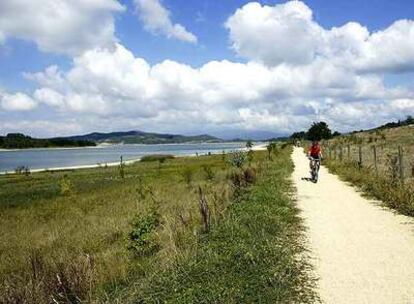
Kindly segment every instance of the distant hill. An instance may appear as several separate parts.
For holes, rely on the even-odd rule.
[[[366,130],[362,130],[356,131],[351,132],[351,133],[370,132],[370,131],[383,130],[401,127],[414,125],[414,119],[413,117],[409,115],[405,120],[399,120],[396,122],[390,122],[375,128],[370,129]]]
[[[45,139],[33,138],[20,133],[10,133],[5,136],[0,136],[0,148],[7,149],[18,149],[37,148],[41,148],[72,147],[77,147],[94,146],[96,145],[94,141],[85,140],[81,139],[77,140],[64,138],[57,138]]]
[[[216,142],[221,142],[222,140],[216,137],[205,135],[188,136],[172,134],[165,134],[153,133],[138,131],[128,131],[126,132],[96,133],[96,132],[84,135],[66,137],[67,139],[74,140],[85,140],[92,141],[98,143],[110,143],[115,144],[119,143],[130,144],[161,144],[184,143]]]
[[[213,135],[217,136],[225,140],[238,141],[244,141],[248,140],[261,141],[266,140],[270,138],[276,138],[282,136],[286,135],[285,134],[281,134],[269,131],[255,130],[239,130],[233,129],[235,130],[225,130],[218,132],[217,130]]]

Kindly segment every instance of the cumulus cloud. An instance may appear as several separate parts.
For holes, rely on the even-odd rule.
[[[339,66],[351,68],[359,72],[401,72],[414,69],[414,20],[400,20],[383,30],[370,33],[367,28],[355,22],[351,22],[339,27],[326,29],[319,25],[313,18],[311,9],[304,3],[300,1],[291,1],[286,3],[273,6],[268,6],[257,3],[249,3],[239,9],[226,21],[225,26],[229,30],[232,47],[240,56],[272,66],[283,64],[296,65],[302,65],[311,63],[316,60],[326,60]]]
[[[370,127],[414,113],[414,93],[412,89],[401,86],[389,86],[384,81],[384,74],[389,72],[414,71],[412,48],[412,21],[397,21],[385,30],[371,33],[363,26],[357,23],[350,23],[327,30],[318,25],[312,18],[312,11],[301,1],[292,1],[282,5],[264,6],[257,3],[248,4],[237,11],[226,23],[236,52],[250,59],[244,63],[225,60],[208,62],[198,68],[169,59],[151,66],[146,60],[135,55],[119,42],[110,47],[95,47],[75,56],[69,69],[63,70],[56,66],[50,66],[42,72],[26,73],[25,77],[37,83],[37,89],[30,95],[20,99],[20,108],[9,102],[0,101],[2,109],[18,111],[39,105],[38,110],[46,108],[61,121],[70,121],[71,129],[90,131],[101,130],[139,129],[156,131],[195,132],[223,129],[260,129],[288,133],[306,127],[314,120],[324,120],[341,131]]]
[[[121,121],[135,120],[136,125],[144,125],[145,129],[156,128],[160,125],[177,128],[177,121],[181,128],[192,128],[196,125],[211,129],[219,127],[226,128],[250,128],[277,129],[284,132],[288,132],[319,117],[323,117],[330,121],[334,121],[340,126],[348,126],[349,116],[362,117],[356,114],[372,110],[372,103],[376,106],[382,105],[387,113],[402,115],[404,109],[409,110],[414,98],[414,94],[409,90],[397,87],[389,88],[384,85],[381,77],[373,75],[358,75],[347,69],[339,69],[335,66],[319,59],[307,65],[292,66],[282,65],[270,67],[258,62],[238,63],[224,60],[209,62],[198,68],[169,60],[151,66],[142,58],[137,57],[120,43],[113,49],[93,49],[75,58],[71,69],[64,72],[53,66],[48,68],[43,72],[25,75],[38,83],[40,88],[35,91],[33,98],[39,103],[45,104],[69,115],[84,115],[100,121],[110,119],[116,120],[122,117]],[[394,104],[396,100],[403,100],[398,107]]]
[[[43,51],[61,53],[72,55],[79,54],[85,50],[96,47],[110,46],[116,41],[113,14],[124,10],[124,7],[116,0],[85,1],[81,0],[2,0],[0,3],[0,41],[4,41],[8,38],[16,38],[34,42]]]
[[[31,97],[27,95],[22,93],[8,94],[4,94],[0,95],[0,104],[2,109],[6,111],[29,111],[33,109],[37,106],[37,104]]]
[[[170,16],[171,14],[169,10],[163,6],[160,0],[134,0],[134,2],[139,18],[143,24],[145,29],[151,33],[160,34],[170,38],[192,43],[197,43],[197,37],[191,32],[187,31],[185,27],[178,23],[174,24],[171,20]]]

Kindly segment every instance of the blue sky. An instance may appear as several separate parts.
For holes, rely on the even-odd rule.
[[[87,4],[85,0],[41,0],[34,4],[27,0],[5,0],[0,4],[0,133],[19,131],[40,136],[135,128],[151,130],[195,133],[203,131],[216,133],[228,130],[259,130],[286,133],[302,128],[317,118],[325,119],[344,132],[358,123],[358,127],[372,127],[362,117],[374,109],[386,111],[386,114],[376,117],[372,124],[398,118],[413,110],[414,53],[409,44],[414,44],[414,0],[343,0],[344,1],[309,0],[291,5],[287,1],[260,1],[255,8],[248,0],[103,0],[95,6]],[[118,42],[118,51],[101,52],[102,60],[113,60],[115,67],[107,73],[114,73],[117,65],[125,62],[121,56],[144,60],[150,69],[145,83],[129,83],[132,87],[125,87],[123,81],[138,71],[119,65],[120,78],[107,81],[119,84],[115,91],[131,88],[131,95],[98,91],[104,75],[85,75],[91,65],[106,64],[85,55],[93,50],[111,49],[110,44]],[[338,84],[321,84],[321,88],[310,89],[310,79],[298,85],[294,79],[281,92],[273,89],[278,83],[269,84],[269,88],[251,87],[248,80],[255,77],[250,66],[257,63],[270,78],[263,79],[264,82],[276,81],[283,66],[292,78],[300,67],[310,78],[318,77],[318,69],[330,70],[338,79],[355,79],[349,86],[339,91]],[[155,83],[165,89],[165,79],[174,78],[174,87],[154,95],[144,90],[142,94],[151,97],[133,100],[140,87],[149,87]],[[64,23],[48,19],[51,9],[58,2],[68,5],[70,13]],[[63,79],[59,85],[39,81],[38,76],[54,65]],[[23,23],[25,17],[48,21],[40,28],[19,25],[19,19],[6,9],[14,8]],[[203,68],[213,66],[214,60],[220,63],[214,66],[221,83],[204,79]],[[86,73],[78,77],[84,81],[97,84],[93,88],[82,88],[70,75],[81,70]],[[194,73],[198,83],[186,83],[175,72]],[[97,42],[90,42],[99,28],[108,29]],[[198,94],[176,93],[184,87],[202,90]],[[177,34],[172,32],[172,26],[179,24],[186,33]],[[388,44],[399,47],[394,57],[386,48]],[[47,90],[47,96],[62,97],[62,103],[53,102],[43,94]],[[154,70],[161,64],[162,75],[152,80]],[[351,49],[347,44],[357,36],[359,44]],[[350,110],[341,120],[336,117],[345,108]],[[166,60],[177,64],[177,70],[162,63]],[[359,25],[349,29],[342,26],[352,21]],[[311,36],[309,49],[306,44],[295,47]],[[116,105],[127,109],[125,113],[113,109]],[[400,26],[392,26],[397,20],[407,20]],[[379,94],[367,94],[365,85]],[[351,69],[343,67],[354,62],[357,66]],[[269,20],[274,23],[274,29],[266,27]],[[384,46],[384,49],[373,54],[367,53]],[[334,34],[333,27],[341,28],[340,34]],[[240,75],[232,73],[241,65]],[[256,119],[264,123],[253,124],[250,120]],[[292,42],[285,37],[292,31]],[[200,109],[194,109],[193,104],[201,103]],[[301,55],[314,47],[312,54]],[[246,84],[236,90],[237,82]],[[235,92],[228,92],[228,87],[234,87]],[[350,59],[349,53],[359,53]],[[194,118],[202,123],[194,125]],[[167,12],[168,20],[161,18]],[[233,65],[227,66],[224,61],[228,61]],[[105,109],[96,111],[97,106]],[[256,27],[250,32],[249,26]]]

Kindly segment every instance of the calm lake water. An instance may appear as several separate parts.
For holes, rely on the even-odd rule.
[[[13,171],[20,166],[26,166],[32,169],[40,169],[82,166],[111,163],[119,161],[121,156],[126,160],[133,160],[149,154],[172,154],[178,156],[182,155],[205,154],[210,152],[215,154],[223,151],[227,152],[240,149],[244,147],[246,143],[205,143],[203,144],[178,144],[156,145],[118,145],[87,148],[65,149],[36,149],[12,151],[0,151],[0,172]]]

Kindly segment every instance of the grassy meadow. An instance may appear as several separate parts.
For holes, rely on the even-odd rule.
[[[288,180],[293,166],[290,159],[290,149],[278,147],[278,156],[269,161],[267,152],[251,152],[243,163],[234,156],[218,155],[183,158],[157,157],[126,166],[68,171],[0,176],[0,303],[229,303],[254,302],[313,303],[316,298],[312,290],[314,280],[309,277],[302,242],[303,227],[291,197],[291,186]]]
[[[402,127],[363,132],[339,137],[324,143],[326,161],[324,162],[331,171],[346,180],[356,185],[367,194],[384,202],[385,205],[394,209],[404,214],[414,216],[414,125]],[[361,163],[359,156],[359,149],[361,149]],[[400,149],[402,158],[399,155],[399,147]]]

